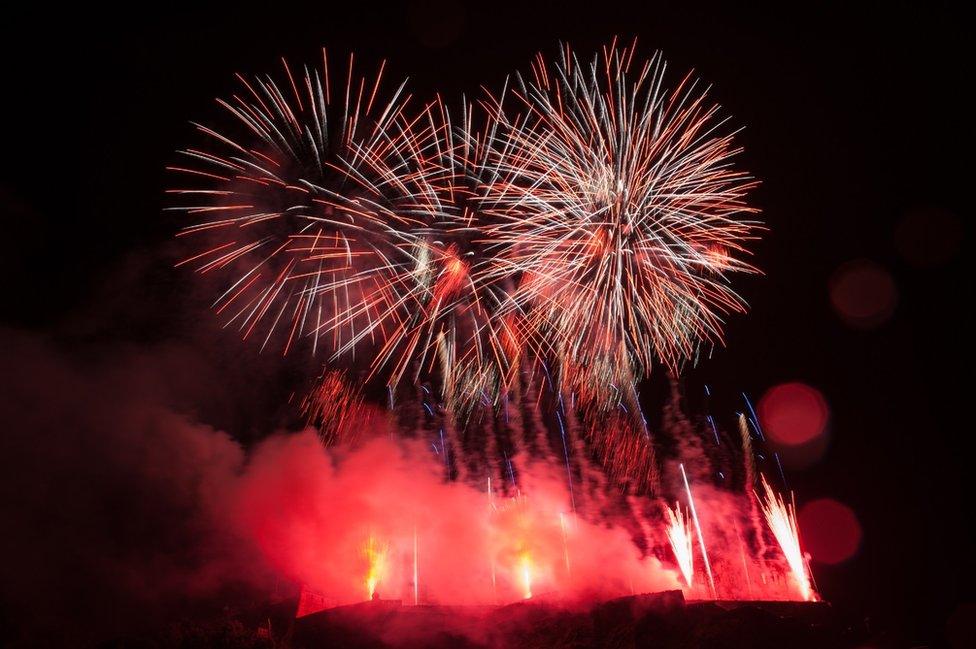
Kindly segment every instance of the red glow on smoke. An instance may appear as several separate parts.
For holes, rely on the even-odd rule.
[[[414,600],[414,571],[420,603],[478,604],[505,603],[548,592],[599,598],[631,593],[631,585],[641,593],[680,588],[677,573],[652,556],[641,553],[624,529],[610,529],[572,516],[563,524],[562,514],[571,508],[560,474],[545,467],[524,471],[523,496],[492,495],[469,485],[443,481],[440,463],[422,445],[378,439],[355,450],[325,450],[312,433],[269,439],[255,453],[239,494],[241,530],[255,540],[268,559],[284,576],[304,584],[338,604],[363,601],[368,591],[384,598]],[[382,548],[382,564],[372,559]]]
[[[802,507],[799,514],[799,521],[805,546],[815,560],[823,563],[834,564],[840,563],[852,557],[859,547],[862,536],[862,530],[854,512],[847,506],[835,500],[826,498],[812,501]]]
[[[812,441],[824,433],[829,413],[826,401],[818,390],[800,382],[791,382],[778,385],[768,390],[759,402],[759,413],[762,424],[769,437],[775,442],[789,446],[801,445]]]
[[[519,484],[484,484],[444,481],[442,461],[421,442],[393,441],[382,435],[357,447],[324,448],[312,432],[269,438],[255,450],[235,492],[235,514],[241,532],[255,542],[274,569],[307,589],[305,610],[359,602],[374,596],[422,604],[491,605],[542,597],[582,603],[639,593],[681,589],[691,598],[795,600],[799,597],[783,555],[759,556],[747,517],[746,496],[722,491],[692,478],[696,511],[694,557],[694,576],[683,575],[671,552],[664,513],[635,511],[646,547],[635,544],[632,529],[601,513],[607,506],[591,493],[586,512],[574,512],[560,464],[519,457]]]

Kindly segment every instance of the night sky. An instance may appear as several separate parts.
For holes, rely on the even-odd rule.
[[[5,387],[34,372],[33,356],[16,351],[31,341],[85,362],[177,344],[205,368],[192,381],[214,380],[220,388],[166,388],[175,404],[248,443],[285,422],[295,368],[276,369],[217,327],[187,274],[172,270],[168,254],[177,219],[164,214],[166,173],[176,149],[196,142],[189,120],[207,121],[218,114],[213,99],[234,91],[234,72],[271,72],[282,55],[293,63],[318,60],[321,45],[338,54],[354,50],[366,69],[386,58],[391,78],[408,76],[418,99],[440,92],[449,100],[497,86],[541,50],[553,55],[560,39],[591,52],[615,36],[637,39],[642,53],[661,49],[675,72],[691,69],[713,86],[712,95],[744,130],[737,141],[746,148],[740,164],[763,181],[753,198],[768,228],[754,259],[766,275],[734,278],[752,311],[729,320],[726,344],[689,371],[684,384],[691,391],[706,383],[733,408],[742,390],[758,398],[768,387],[795,379],[820,389],[830,406],[830,445],[821,461],[787,476],[799,502],[829,496],[852,507],[865,533],[856,557],[837,566],[813,565],[824,598],[873,621],[902,641],[939,642],[952,614],[974,616],[974,569],[971,501],[972,429],[967,384],[972,283],[968,256],[970,193],[968,66],[969,23],[948,9],[888,3],[857,9],[782,4],[761,10],[736,3],[713,9],[691,3],[482,4],[424,3],[389,9],[363,1],[339,12],[322,3],[174,12],[162,6],[109,14],[98,10],[17,17],[3,27],[4,153],[0,158],[0,209],[3,215],[2,317]],[[898,298],[890,317],[865,328],[846,323],[831,304],[830,283],[844,263],[871,261],[892,277]],[[11,521],[39,539],[70,536],[55,516]],[[41,477],[37,488],[58,491],[76,480],[69,470]],[[45,435],[44,447],[58,448],[58,432],[73,425],[71,412]],[[21,483],[4,472],[3,499],[19,498]],[[4,562],[16,564],[16,547],[8,542]],[[17,628],[12,613],[3,616],[3,625]],[[6,407],[28,407],[9,397]]]

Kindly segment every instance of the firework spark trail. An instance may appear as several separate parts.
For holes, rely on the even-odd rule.
[[[745,472],[745,483],[747,493],[752,492],[755,484],[755,463],[751,437],[745,415],[740,413],[738,417],[738,424],[743,453],[743,465]]]
[[[414,604],[415,606],[419,605],[419,545],[417,528],[415,524],[414,528],[413,549],[413,592]]]
[[[560,434],[566,467],[567,477],[567,482],[569,487],[571,506],[573,513],[576,514],[576,500],[569,448],[567,441],[566,428],[563,421],[561,401],[560,396],[560,405],[557,406],[555,412]]]
[[[309,424],[319,431],[320,438],[325,445],[332,446],[343,443],[351,443],[358,439],[370,418],[362,402],[358,388],[350,384],[343,373],[338,371],[326,371],[302,402],[300,407]]]
[[[693,543],[691,535],[690,522],[682,510],[678,502],[673,510],[669,507],[665,507],[666,513],[669,523],[666,532],[676,560],[688,587],[692,588],[694,571]]]
[[[759,423],[759,419],[753,406],[751,401],[746,393],[742,392],[741,394],[750,414],[749,421],[755,429],[760,441],[765,441],[765,437]]]
[[[572,451],[579,463],[583,487],[580,498],[589,499],[591,494],[601,493],[607,480],[600,464],[590,460],[590,456],[585,444],[584,435],[580,434],[580,422],[575,408],[571,407],[566,410],[567,416],[566,420],[567,428],[570,433]]]
[[[560,527],[563,549],[564,561],[566,570],[567,578],[570,578],[572,573],[571,568],[570,558],[568,544],[567,529],[565,521],[565,515],[561,511],[559,514]],[[575,511],[574,513],[574,521],[575,519]]]
[[[497,576],[496,561],[494,553],[490,553],[490,559],[492,594],[494,600],[497,601]],[[491,524],[492,515],[495,510],[495,506],[493,496],[491,477],[489,476],[487,480],[488,510],[488,523]]]
[[[711,594],[713,598],[716,596],[716,590],[707,551],[704,541],[701,527],[691,490],[683,464],[679,464],[680,469],[688,498],[692,518],[695,524],[695,529],[702,555],[704,565],[709,582]]]
[[[543,410],[541,406],[544,391],[540,385],[544,382],[535,366],[526,359],[523,363],[522,378],[524,382],[522,389],[522,403],[523,413],[521,419],[523,426],[522,435],[516,435],[517,442],[516,449],[517,453],[533,452],[551,456],[550,450],[544,437],[546,426],[543,420]]]
[[[817,596],[813,589],[806,562],[799,544],[799,533],[796,519],[795,506],[791,503],[786,503],[782,497],[775,493],[763,476],[761,482],[764,490],[765,500],[762,504],[762,508],[770,529],[776,539],[787,562],[791,576],[800,594],[804,601],[816,601]]]
[[[747,587],[747,593],[750,599],[753,597],[753,587],[745,549],[740,531],[738,525],[733,517],[733,530],[737,540],[740,558],[743,569],[743,574],[745,578]]]
[[[745,414],[740,413],[738,419],[739,429],[743,452],[743,464],[745,472],[745,494],[748,501],[750,521],[758,550],[758,557],[760,562],[764,561],[767,550],[766,540],[759,514],[759,505],[755,490],[755,461],[751,435]]]
[[[451,454],[446,460],[448,465],[447,470],[449,479],[453,474],[459,481],[465,481],[468,476],[466,458],[462,441],[451,418],[442,412],[442,430],[446,430],[447,444],[449,449],[451,449]]]

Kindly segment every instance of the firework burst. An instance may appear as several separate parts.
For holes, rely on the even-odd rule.
[[[355,76],[353,56],[338,86],[330,76],[328,60],[324,52],[322,70],[308,69],[298,78],[283,59],[283,78],[238,76],[242,92],[217,103],[231,117],[223,130],[197,124],[207,147],[181,151],[187,163],[169,167],[181,177],[180,187],[169,190],[181,203],[173,208],[194,220],[179,235],[195,242],[198,250],[177,265],[191,265],[198,273],[219,274],[224,287],[212,305],[228,326],[236,326],[245,338],[261,337],[263,349],[280,330],[285,354],[303,337],[311,337],[313,352],[324,344],[334,358],[352,354],[365,339],[375,343],[404,312],[387,287],[391,271],[410,264],[411,228],[415,222],[408,207],[412,198],[379,178],[366,178],[362,149],[395,157],[411,145],[390,137],[395,125],[406,120],[404,110],[408,102],[403,83],[390,96],[381,92],[383,65],[373,79]],[[365,184],[375,191],[362,191]]]
[[[487,231],[498,246],[497,272],[520,277],[513,300],[530,314],[563,367],[564,381],[583,397],[614,397],[607,389],[647,376],[656,359],[672,369],[695,354],[702,342],[721,342],[723,313],[745,310],[741,298],[728,286],[727,273],[754,269],[742,259],[745,242],[754,237],[757,223],[740,218],[755,211],[744,200],[754,181],[730,165],[737,151],[716,107],[688,76],[671,91],[664,86],[665,65],[659,55],[634,66],[634,49],[611,46],[588,63],[582,63],[567,46],[553,65],[537,57],[530,78],[518,78],[519,117],[508,117],[498,101],[495,114],[505,127],[499,130],[495,180],[486,192],[486,211],[498,220]]]
[[[393,390],[403,379],[416,383],[436,377],[447,410],[462,421],[479,405],[495,406],[524,369],[542,366],[555,380],[555,391],[585,411],[584,426],[594,430],[610,408],[631,413],[634,421],[621,426],[631,447],[649,443],[635,387],[658,361],[674,371],[704,343],[721,342],[723,314],[745,308],[726,280],[729,272],[754,270],[742,258],[759,225],[742,217],[755,211],[744,202],[753,180],[731,166],[737,150],[717,111],[687,76],[673,91],[664,87],[665,65],[659,55],[635,66],[634,48],[612,45],[585,65],[566,47],[553,65],[538,57],[529,78],[518,77],[514,90],[476,104],[464,103],[456,120],[439,98],[410,114],[404,84],[388,95],[382,89],[383,66],[373,79],[355,76],[352,56],[339,84],[330,81],[328,62],[297,77],[283,60],[283,77],[240,78],[242,93],[217,103],[232,117],[224,130],[198,125],[209,146],[182,151],[189,163],[171,168],[187,182],[171,191],[193,222],[180,233],[199,245],[181,264],[222,278],[214,308],[246,338],[261,337],[263,348],[277,331],[285,353],[307,339],[312,352],[325,348],[330,369],[348,369],[368,358],[367,381],[378,376]]]
[[[669,507],[665,508],[668,521],[666,533],[676,560],[686,583],[689,588],[693,585],[694,566],[693,543],[690,521],[688,517],[681,508],[678,502],[673,510]]]
[[[398,304],[409,305],[409,316],[388,333],[379,363],[389,363],[393,384],[409,372],[414,382],[424,375],[439,375],[442,392],[450,410],[462,420],[479,402],[498,406],[498,398],[512,378],[522,347],[520,324],[510,307],[512,278],[496,273],[484,233],[488,224],[480,208],[482,188],[489,183],[495,170],[488,164],[489,149],[485,144],[494,138],[494,122],[481,131],[473,127],[473,107],[465,103],[458,124],[440,99],[427,106],[420,118],[401,128],[395,140],[409,145],[392,158],[382,145],[378,154],[365,146],[359,153],[372,174],[390,184],[400,184],[400,194],[412,196],[411,213],[422,222],[413,229],[412,266],[395,268],[388,285]]]

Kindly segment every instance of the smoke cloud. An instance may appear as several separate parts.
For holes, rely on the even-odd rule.
[[[7,524],[0,541],[6,560],[0,566],[4,626],[19,639],[61,644],[110,638],[239,598],[268,596],[275,577],[284,577],[327,594],[338,604],[366,599],[364,545],[372,536],[385,557],[376,590],[384,597],[412,598],[414,530],[418,553],[418,596],[429,602],[482,603],[517,600],[524,595],[523,562],[528,562],[535,594],[572,584],[582,591],[628,590],[633,588],[674,587],[673,575],[655,559],[642,557],[623,531],[602,528],[570,516],[568,493],[545,464],[524,473],[526,496],[516,499],[495,493],[490,507],[488,491],[445,481],[439,457],[417,440],[397,440],[383,414],[368,418],[378,428],[363,447],[326,450],[312,431],[274,434],[248,452],[228,434],[198,422],[182,410],[210,391],[207,369],[181,346],[99,349],[93,354],[68,352],[37,336],[4,330],[0,336],[3,356],[13,370],[0,377],[0,413],[6,429],[0,440],[1,516]]]
[[[194,363],[175,348],[99,351],[97,363],[66,353],[37,337],[5,330],[0,333],[1,354],[11,371],[0,372],[0,419],[5,427],[0,442],[0,516],[6,525],[0,540],[4,561],[0,563],[0,592],[7,630],[33,644],[76,644],[120,634],[199,606],[201,602],[260,582],[258,563],[228,524],[227,504],[246,455],[230,436],[184,416],[166,405],[182,398],[172,390],[178,376],[193,377]]]
[[[355,450],[324,450],[312,432],[271,438],[256,449],[239,489],[240,522],[281,572],[327,595],[337,605],[368,599],[366,579],[371,564],[363,550],[371,540],[381,551],[378,594],[411,602],[416,597],[426,603],[477,604],[504,603],[549,592],[589,598],[680,588],[674,573],[653,557],[643,556],[623,529],[594,524],[573,515],[565,483],[545,464],[528,464],[521,493],[510,497],[468,485],[444,480],[444,469],[428,446],[413,440],[395,441],[383,434]],[[417,589],[413,589],[415,548]]]
[[[565,605],[581,605],[633,593],[684,588],[687,596],[708,596],[701,573],[693,590],[680,577],[663,533],[658,500],[611,497],[613,488],[594,480],[577,484],[574,500],[561,458],[521,454],[511,458],[519,476],[493,482],[470,474],[465,481],[447,481],[442,448],[422,438],[403,439],[391,413],[377,408],[367,414],[355,446],[324,447],[314,431],[278,432],[246,447],[229,434],[201,422],[197,406],[222,390],[218,375],[190,349],[176,344],[69,351],[39,337],[7,330],[0,333],[3,356],[13,370],[0,375],[0,417],[6,428],[0,439],[0,514],[7,530],[0,538],[0,597],[7,636],[28,644],[78,644],[125,636],[188,615],[205,615],[231,603],[264,602],[281,580],[321,593],[326,604],[347,604],[378,596],[410,603],[503,604],[529,597],[558,599]],[[709,486],[707,459],[697,447],[684,449],[719,594],[729,597],[795,598],[786,581],[766,578],[779,557],[762,556],[745,495]],[[675,498],[684,498],[676,478],[676,459],[664,463],[664,483]]]

